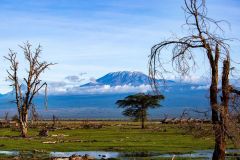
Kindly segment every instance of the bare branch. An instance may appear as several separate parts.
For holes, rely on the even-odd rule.
[[[17,74],[18,72],[18,63],[16,57],[17,53],[15,53],[11,49],[9,55],[3,58],[7,59],[10,63],[10,68],[11,69],[7,70],[8,75],[8,79],[12,82],[11,86],[13,86],[15,94],[15,97],[19,115],[22,136],[25,137],[27,132],[27,128],[28,112],[31,107],[34,106],[33,101],[34,98],[41,89],[45,86],[47,86],[47,83],[41,81],[40,76],[49,66],[54,65],[54,63],[48,63],[44,61],[40,61],[40,55],[42,51],[41,46],[40,44],[33,52],[32,49],[32,45],[28,42],[27,42],[22,46],[19,47],[23,50],[25,59],[29,65],[28,68],[27,73],[27,77],[23,78],[23,80],[24,84],[19,84],[19,79]],[[22,93],[22,85],[26,85],[27,89]],[[46,105],[47,98],[46,91],[48,90],[45,90],[45,103]]]

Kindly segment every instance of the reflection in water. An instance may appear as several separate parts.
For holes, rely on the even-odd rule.
[[[170,158],[174,156],[178,157],[193,158],[199,157],[200,158],[207,159],[205,160],[211,159],[212,154],[212,150],[200,150],[198,151],[193,152],[195,153],[181,154],[162,154],[155,152],[115,152],[95,151],[86,151],[66,152],[54,152],[46,153],[28,152],[8,151],[0,151],[0,155],[17,156],[28,159],[26,158],[31,158],[35,157],[40,159],[40,156],[43,160],[43,157],[69,157],[75,154],[76,155],[80,155],[85,156],[83,155],[88,155],[95,158],[100,159],[105,158],[103,159],[113,158],[117,158],[127,160],[135,159],[136,158],[140,159],[140,157],[151,158],[157,158],[161,157]],[[234,155],[235,159],[236,157],[240,158],[239,154],[235,154],[240,152],[240,150],[228,150],[227,153],[228,153],[228,157],[230,157],[231,153],[235,153]]]
[[[19,155],[19,152],[17,151],[0,151],[0,155],[3,154],[1,155],[5,155],[14,156]]]
[[[76,155],[88,155],[92,157],[99,158],[118,158],[120,154],[119,152],[112,152],[96,151],[78,151],[76,152],[52,152],[50,153],[50,157],[69,157],[75,154]]]

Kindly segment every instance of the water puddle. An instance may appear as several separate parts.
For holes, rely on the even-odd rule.
[[[6,155],[11,156],[15,156],[19,155],[19,152],[17,151],[0,151],[0,155]]]
[[[172,158],[174,155],[177,159],[177,157],[188,158],[201,158],[205,160],[207,160],[211,159],[212,154],[212,150],[201,150],[197,151],[193,152],[195,153],[181,154],[162,154],[155,152],[120,152],[90,151],[86,151],[66,152],[60,152],[40,153],[28,152],[8,151],[0,151],[0,155],[15,156],[23,156],[23,155],[27,157],[41,157],[44,153],[45,157],[69,157],[75,154],[76,155],[88,155],[97,159],[106,159],[113,158],[127,160],[133,160],[145,158],[153,159],[158,158]],[[232,150],[227,150],[227,157],[226,159],[232,158],[236,159],[240,158],[240,150],[236,150],[234,149]]]
[[[117,152],[112,152],[96,151],[78,151],[76,152],[50,152],[50,157],[69,157],[75,154],[76,155],[88,155],[92,157],[99,158],[107,158],[105,159],[112,158],[119,158],[121,153]]]

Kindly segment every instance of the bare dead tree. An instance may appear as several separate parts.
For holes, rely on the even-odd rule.
[[[201,117],[206,120],[209,118],[209,115],[208,115],[210,111],[209,110],[205,110],[203,111],[197,109],[187,108],[188,109],[184,109],[181,114],[180,117],[181,119],[185,118],[189,118],[193,115],[195,114],[199,116],[200,117]]]
[[[52,123],[52,128],[55,128],[56,127],[56,123],[58,119],[53,113],[52,119],[53,125]]]
[[[40,55],[42,51],[40,44],[35,50],[32,50],[32,45],[28,42],[21,46],[20,47],[24,53],[24,57],[26,61],[28,64],[27,77],[23,78],[23,82],[22,83],[18,75],[19,67],[19,63],[17,59],[17,53],[11,50],[10,51],[9,55],[4,57],[6,59],[10,62],[10,68],[11,69],[7,70],[8,75],[8,79],[13,83],[9,86],[12,86],[14,90],[15,96],[15,102],[17,106],[21,132],[21,136],[23,137],[27,137],[28,125],[28,113],[29,109],[33,106],[33,101],[34,97],[38,94],[41,89],[45,87],[45,97],[46,95],[47,87],[47,83],[42,81],[39,76],[50,66],[55,64],[51,63],[47,63],[46,61],[40,61]],[[27,86],[26,92],[22,90],[23,85]]]
[[[8,117],[9,113],[10,112],[5,112],[5,114],[4,118],[5,122],[8,122],[9,120],[9,115]]]
[[[225,31],[221,27],[221,23],[226,21],[217,21],[208,17],[207,16],[207,10],[205,4],[205,0],[184,0],[185,4],[184,8],[186,20],[186,26],[188,27],[189,35],[181,38],[175,38],[172,40],[168,40],[152,46],[149,64],[149,74],[153,83],[153,89],[157,91],[159,90],[158,85],[156,80],[160,75],[162,78],[164,73],[169,72],[164,65],[162,58],[162,54],[164,54],[164,50],[172,46],[171,58],[173,70],[182,75],[189,75],[190,71],[195,68],[197,63],[195,60],[197,54],[201,54],[206,55],[210,66],[211,74],[210,98],[211,112],[211,118],[215,135],[215,146],[212,160],[224,160],[225,158],[226,141],[229,118],[228,107],[230,93],[238,93],[239,91],[235,89],[229,83],[230,58],[229,47],[230,47],[227,42],[229,39],[224,38],[223,32]],[[222,63],[222,84],[219,84],[219,63]],[[218,99],[218,91],[219,93],[218,85],[221,85],[222,91],[222,97],[220,103]]]
[[[39,116],[37,110],[36,111],[36,107],[33,103],[31,109],[30,107],[31,111],[31,122],[32,124],[38,120]]]

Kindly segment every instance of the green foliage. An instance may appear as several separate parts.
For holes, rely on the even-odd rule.
[[[162,95],[153,95],[141,93],[137,93],[139,94],[131,95],[126,97],[122,100],[118,100],[116,103],[119,107],[120,108],[124,108],[126,109],[122,112],[124,116],[127,116],[135,119],[136,120],[137,120],[141,119],[143,121],[147,119],[147,114],[148,116],[147,110],[150,108],[156,108],[162,106],[159,104],[161,99],[162,101],[164,98],[164,96]]]

